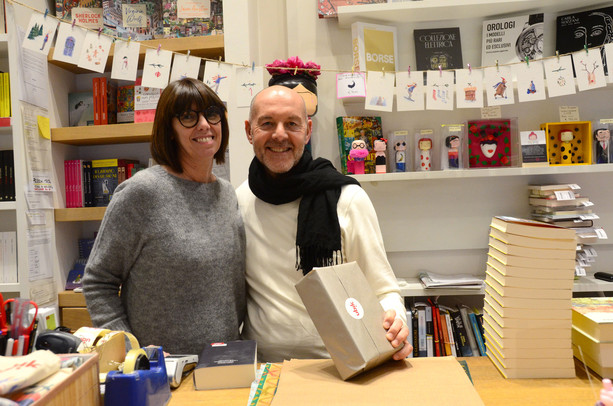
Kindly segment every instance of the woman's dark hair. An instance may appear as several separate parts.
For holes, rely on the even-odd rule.
[[[219,150],[215,153],[214,157],[217,164],[223,164],[225,160],[225,152],[227,148],[229,139],[229,130],[225,106],[216,93],[201,81],[190,77],[171,82],[162,93],[157,106],[153,126],[150,150],[153,159],[159,164],[168,166],[177,173],[182,173],[183,169],[179,157],[179,149],[172,123],[175,116],[187,110],[194,108],[199,111],[203,111],[210,106],[219,106],[224,112],[221,117],[221,132],[222,138]]]

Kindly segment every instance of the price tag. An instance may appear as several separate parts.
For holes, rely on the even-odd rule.
[[[606,232],[601,228],[596,228],[595,231],[599,239],[608,239]]]
[[[586,276],[586,272],[585,269],[579,266],[576,266],[575,269],[575,275],[578,276]]]
[[[566,191],[555,191],[556,200],[561,201],[575,200],[575,195],[573,191],[568,191],[564,190]]]
[[[590,257],[597,257],[597,253],[595,249],[593,247],[589,246],[584,246],[583,251],[584,249],[585,254],[589,256]]]
[[[560,106],[559,108],[560,122],[580,121],[579,114],[578,106]]]
[[[576,184],[568,184],[568,187],[574,190],[579,190],[580,188],[580,186]]]
[[[501,112],[501,106],[491,106],[487,107],[481,108],[481,118],[484,119],[493,119],[500,118],[502,117]]]
[[[587,202],[582,202],[582,205],[585,207],[589,207],[594,205],[594,203],[590,201],[585,201]]]

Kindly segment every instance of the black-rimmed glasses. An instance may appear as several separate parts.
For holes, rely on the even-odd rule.
[[[183,112],[175,115],[178,119],[182,126],[186,128],[192,128],[196,126],[198,122],[201,113],[210,125],[214,125],[219,123],[222,118],[223,111],[220,107],[216,106],[209,106],[203,111],[195,111],[190,109]]]

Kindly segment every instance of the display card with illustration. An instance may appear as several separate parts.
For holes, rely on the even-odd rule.
[[[484,106],[483,89],[483,71],[479,69],[460,69],[455,71],[456,77],[456,104],[457,108],[481,108]]]
[[[579,91],[584,91],[606,86],[606,81],[603,66],[603,62],[600,51],[593,50],[588,52],[584,51],[579,51],[572,54],[573,64],[576,76]]]
[[[87,31],[78,64],[79,67],[100,73],[104,72],[110,49],[113,42],[111,37],[104,35],[99,35],[98,33],[91,31]]]
[[[205,63],[205,67],[202,81],[214,91],[215,91],[222,101],[227,102],[229,97],[229,92],[230,86],[233,81],[232,74],[232,65],[225,63],[215,62],[211,61]]]
[[[512,72],[510,66],[501,66],[497,67],[489,67],[484,69],[484,84],[486,92],[487,102],[487,106],[493,106],[510,104],[514,104],[514,97],[512,76]]]
[[[390,73],[379,72],[375,71],[369,71],[367,74],[367,94],[365,100],[365,109],[369,110],[384,111],[391,112],[393,107],[394,83],[394,75]]]
[[[454,102],[454,75],[452,71],[435,71],[429,70],[426,74],[427,83],[426,94],[426,108],[429,110],[453,110]]]
[[[237,107],[249,107],[252,99],[264,87],[263,78],[263,68],[254,66],[250,67],[236,67],[235,72],[236,79],[235,83]]]
[[[112,79],[135,81],[137,77],[137,72],[140,48],[140,43],[136,41],[123,41],[119,40],[115,42],[114,51],[114,55],[111,74]]]
[[[397,111],[420,111],[425,109],[425,98],[424,100],[425,89],[423,77],[423,71],[410,72],[396,72],[396,89]]]
[[[575,94],[576,92],[575,81],[573,73],[572,59],[570,55],[566,55],[558,58],[549,58],[544,60],[543,62],[547,83],[548,97],[554,97]]]
[[[59,21],[51,17],[47,18],[46,15],[36,13],[32,13],[27,29],[25,33],[25,37],[22,46],[27,49],[46,55],[48,54],[52,44]]]
[[[360,97],[366,97],[366,82],[365,73],[361,72],[346,72],[344,73],[338,73],[336,76],[337,99]]]
[[[142,86],[147,87],[151,87],[161,89],[165,88],[168,84],[172,55],[171,51],[160,49],[146,49],[145,58],[143,66],[142,82]]]
[[[181,79],[186,77],[197,79],[199,74],[199,70],[202,59],[200,58],[184,54],[175,53],[173,59],[172,68],[169,82]]]
[[[527,63],[519,63],[511,65],[514,76],[515,77],[518,91],[518,102],[525,102],[537,100],[543,100],[546,98],[545,91],[545,83],[543,75],[543,67],[541,61],[534,61]]]
[[[55,60],[77,65],[87,31],[86,29],[66,23],[60,23],[54,50],[52,57]]]

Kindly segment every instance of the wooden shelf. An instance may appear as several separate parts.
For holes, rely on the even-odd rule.
[[[567,9],[572,10],[582,7],[590,7],[603,4],[602,0],[587,0],[580,2],[573,0],[541,0],[537,2],[529,0],[424,0],[422,1],[414,1],[346,6],[339,6],[338,11],[338,21],[340,27],[349,27],[353,22],[370,20],[382,23],[401,23],[437,21],[480,18],[489,18],[493,16],[506,16],[520,13],[525,14],[532,12],[556,12]]]
[[[9,210],[16,210],[16,202],[14,201],[2,201],[4,202],[0,202],[0,211]]]
[[[86,208],[63,208],[54,210],[55,214],[55,221],[58,222],[91,221],[100,221],[103,217],[107,207],[88,207]]]
[[[185,54],[190,50],[190,56],[218,60],[219,57],[224,58],[224,35],[210,35],[206,36],[198,36],[181,38],[156,39],[152,40],[140,41],[141,45],[139,53],[139,67],[142,67],[145,55],[147,49],[157,49],[159,44],[165,50]],[[90,70],[80,68],[75,65],[51,59],[55,50],[51,49],[48,56],[48,62],[61,68],[76,73],[91,73]],[[114,51],[114,43],[111,48],[105,69],[106,72],[111,71]]]
[[[556,175],[565,174],[596,173],[613,172],[613,164],[601,164],[597,165],[575,165],[561,166],[539,167],[529,167],[525,168],[519,167],[495,168],[479,169],[481,168],[454,170],[423,172],[407,172],[376,174],[350,175],[362,183],[371,183],[391,181],[405,181],[431,179],[475,178],[510,176],[539,175]]]
[[[95,145],[149,142],[151,136],[153,123],[132,123],[74,127],[51,128],[51,138],[52,142],[81,146],[86,145]]]

